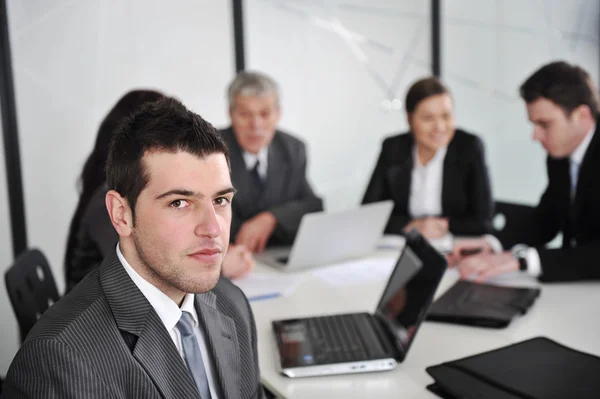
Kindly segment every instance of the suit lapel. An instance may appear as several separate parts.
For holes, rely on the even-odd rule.
[[[139,337],[133,350],[133,356],[145,370],[161,393],[164,398],[198,398],[198,392],[183,360],[180,356],[170,336],[159,317],[150,304],[132,281],[115,253],[105,259],[100,270],[100,281],[107,300],[119,329]]]
[[[198,398],[199,396],[196,386],[183,360],[179,354],[169,334],[162,324],[161,320],[155,312],[151,312],[148,318],[148,322],[139,337],[133,352],[134,356],[150,376],[165,398]]]
[[[234,202],[243,215],[249,215],[253,213],[253,208],[259,195],[258,189],[252,185],[252,180],[243,158],[243,152],[236,140],[232,128],[222,131],[222,135],[226,142],[230,153],[231,176],[233,184],[237,191],[236,196],[238,200]],[[248,209],[251,204],[252,209]]]
[[[412,181],[412,171],[414,162],[412,150],[413,144],[412,133],[400,145],[395,154],[393,154],[394,158],[394,162],[388,166],[386,172],[387,186],[391,189],[391,194],[397,208],[402,210],[408,214],[408,206],[410,192]]]
[[[202,322],[206,336],[208,340],[218,377],[221,383],[222,394],[225,399],[234,399],[240,397],[241,375],[241,366],[239,358],[239,348],[234,321],[216,309],[216,295],[212,292],[205,293],[196,295],[196,308]]]
[[[453,208],[451,204],[453,200],[453,194],[457,194],[457,189],[460,187],[455,177],[459,176],[459,168],[457,156],[456,140],[452,140],[449,145],[445,156],[442,174],[443,174],[442,183],[442,197],[441,199],[442,215],[449,214],[448,210]]]
[[[596,131],[587,149],[579,169],[575,194],[572,211],[573,213],[572,218],[573,222],[576,222],[583,209],[585,195],[584,191],[595,187],[595,180],[594,173],[596,173],[597,168],[596,164],[597,154],[600,150],[600,125],[597,124]],[[569,168],[571,166],[567,163]]]
[[[264,195],[268,204],[280,203],[279,202],[285,189],[285,185],[289,178],[289,169],[290,167],[288,161],[289,158],[285,152],[286,150],[282,144],[277,132],[269,147],[267,173],[267,181]]]

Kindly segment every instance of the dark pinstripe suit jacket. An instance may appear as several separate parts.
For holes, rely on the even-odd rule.
[[[4,386],[4,398],[198,398],[199,394],[186,366],[158,315],[127,274],[115,253],[105,259],[100,268],[92,272],[68,295],[51,307],[40,319],[32,330],[10,366]],[[259,383],[259,375],[255,325],[248,301],[239,289],[226,279],[221,279],[213,290],[196,296],[196,306],[212,355],[220,398],[263,398],[263,393]]]

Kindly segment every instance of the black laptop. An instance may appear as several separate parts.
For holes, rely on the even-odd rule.
[[[435,301],[428,314],[427,320],[492,328],[506,328],[512,320],[518,316],[525,314],[541,293],[541,288],[513,287],[497,286],[489,284],[476,283],[470,281],[460,280]]]
[[[384,290],[374,314],[366,313],[346,314],[274,321],[273,326],[280,359],[281,372],[288,377],[303,377],[390,370],[404,360],[416,333],[430,306],[437,288],[447,266],[445,258],[414,230],[407,235],[406,244]]]

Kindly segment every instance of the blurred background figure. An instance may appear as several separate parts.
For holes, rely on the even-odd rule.
[[[600,187],[596,173],[600,170],[600,134],[597,130],[600,110],[600,101],[597,88],[588,73],[580,67],[559,60],[543,66],[530,76],[520,87],[520,94],[525,103],[529,119],[533,125],[533,140],[538,141],[547,153],[548,184],[535,210],[527,228],[523,228],[517,238],[520,243],[507,252],[493,253],[501,245],[493,242],[493,237],[461,241],[455,248],[451,262],[458,262],[462,277],[483,281],[496,275],[521,270],[546,281],[600,280],[600,268],[595,260],[600,257]],[[546,248],[547,244],[556,237],[558,232],[562,233],[562,248]],[[459,254],[466,249],[481,249],[481,254],[464,258]]]
[[[229,147],[233,185],[238,189],[233,204],[233,214],[231,230],[231,239],[235,246],[241,245],[253,252],[260,252],[268,245],[288,246],[292,244],[303,215],[323,210],[322,200],[316,196],[307,180],[306,173],[307,161],[305,144],[300,140],[276,128],[280,118],[279,90],[274,80],[267,76],[256,72],[241,72],[231,83],[228,90],[229,110],[231,126],[221,131]]]
[[[113,252],[119,236],[114,230],[105,206],[105,195],[107,191],[105,169],[110,142],[115,131],[124,120],[144,104],[156,101],[164,97],[160,92],[152,90],[134,90],[127,93],[113,106],[100,125],[93,150],[86,160],[78,182],[80,195],[78,203],[70,225],[64,262],[67,293],[92,270],[99,266],[106,254]]]
[[[389,234],[401,234],[415,227],[426,238],[439,238],[450,232],[455,235],[476,235],[488,233],[491,229],[491,221],[493,213],[493,202],[483,143],[478,137],[455,127],[453,100],[448,89],[435,77],[428,77],[418,81],[411,86],[406,96],[405,109],[410,131],[384,140],[379,157],[362,202],[367,203],[391,199],[396,203],[385,231]]]

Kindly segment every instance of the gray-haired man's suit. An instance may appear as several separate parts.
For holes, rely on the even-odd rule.
[[[220,131],[228,146],[231,166],[231,178],[237,192],[232,204],[232,220],[230,237],[233,242],[243,223],[265,210],[270,212],[277,218],[277,225],[267,245],[287,246],[292,245],[303,216],[308,213],[323,211],[322,199],[316,196],[306,178],[306,167],[307,161],[305,144],[298,139],[278,129],[269,147],[266,183],[263,189],[256,187],[246,166],[243,157],[243,151],[236,139],[234,131],[230,127]]]
[[[92,272],[68,295],[51,307],[40,319],[32,330],[10,366],[4,386],[3,396],[10,398],[199,398],[197,388],[185,364],[160,318],[129,276],[115,253],[105,259],[100,268]],[[255,325],[248,301],[239,289],[226,279],[221,279],[213,290],[196,296],[196,308],[211,352],[219,398],[235,399],[242,398],[263,398],[259,380]]]

